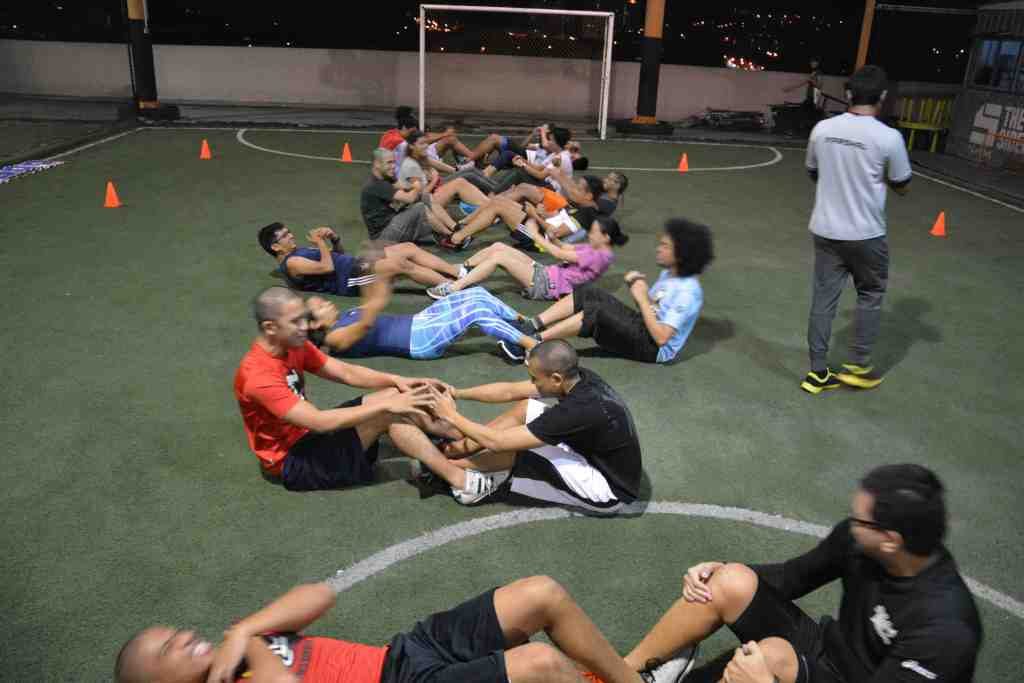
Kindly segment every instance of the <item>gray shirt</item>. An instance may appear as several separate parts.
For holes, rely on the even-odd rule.
[[[812,131],[807,150],[806,165],[809,170],[818,172],[815,202],[809,226],[811,232],[826,238],[838,240],[867,240],[886,234],[885,206],[888,180],[899,184],[912,178],[912,171],[902,135],[873,117],[846,113],[818,123]]]
[[[401,163],[398,175],[398,181],[406,186],[411,178],[419,178],[425,187],[427,181],[427,177],[421,165],[416,160],[409,156],[406,156]]]

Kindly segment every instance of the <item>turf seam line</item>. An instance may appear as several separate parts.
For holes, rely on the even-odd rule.
[[[107,143],[136,132],[141,129],[137,127],[132,129],[115,134],[87,144],[79,146],[52,156],[46,158],[44,161],[49,161],[59,159],[99,145]]]

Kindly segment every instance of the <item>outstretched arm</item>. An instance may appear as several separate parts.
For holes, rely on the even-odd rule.
[[[300,631],[320,617],[324,612],[335,604],[336,594],[329,584],[322,583],[298,585],[260,610],[236,623],[225,632],[225,638],[218,650],[207,680],[211,683],[233,681],[235,671],[244,656],[249,653],[255,679],[259,674],[277,673],[281,670],[274,666],[274,659],[279,667],[281,662],[276,657],[272,659],[262,656],[270,653],[262,642],[254,639],[259,635],[267,632]]]
[[[531,381],[523,381],[519,382],[502,382],[485,384],[463,389],[454,389],[454,398],[489,403],[506,403],[531,398],[540,398],[536,388]]]

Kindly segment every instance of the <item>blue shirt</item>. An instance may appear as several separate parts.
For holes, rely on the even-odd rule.
[[[673,276],[669,270],[663,270],[658,279],[649,291],[649,297],[654,307],[657,321],[670,326],[676,330],[675,334],[659,348],[656,362],[663,363],[673,360],[682,348],[693,329],[703,304],[703,290],[696,276],[683,277]]]
[[[320,250],[316,248],[300,247],[286,257],[279,265],[279,269],[287,281],[293,288],[309,292],[334,294],[345,296],[358,297],[360,293],[358,282],[349,283],[354,273],[358,274],[358,259],[349,255],[332,252],[331,256],[334,266],[334,272],[321,275],[311,275],[293,276],[288,273],[286,265],[289,259],[296,256],[318,262],[320,261]]]
[[[413,316],[381,314],[377,316],[374,324],[358,342],[346,350],[334,353],[339,356],[348,357],[389,356],[410,357],[410,349],[411,329]],[[333,326],[332,330],[352,325],[360,319],[362,311],[357,308],[344,312]]]

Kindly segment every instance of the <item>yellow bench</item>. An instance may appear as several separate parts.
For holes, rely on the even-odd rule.
[[[935,153],[940,134],[949,130],[951,125],[954,97],[902,97],[899,101],[899,118],[896,126],[901,129],[906,129],[910,131],[907,147],[908,151],[912,149],[917,130],[931,132],[931,138],[930,152]]]

